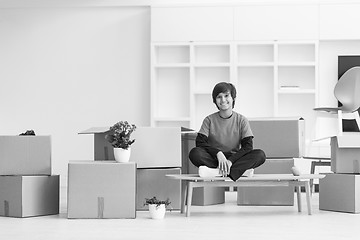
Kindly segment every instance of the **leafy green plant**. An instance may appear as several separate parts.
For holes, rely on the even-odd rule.
[[[165,204],[166,208],[167,207],[172,203],[168,200],[170,199],[168,198],[165,200],[158,200],[155,196],[151,198],[145,198],[145,200],[144,207],[145,205],[156,204],[156,207],[158,207],[162,204]]]
[[[132,143],[133,144],[135,141],[135,139],[131,140],[130,137],[132,133],[136,130],[136,126],[134,124],[130,124],[126,121],[122,121],[115,123],[111,128],[110,126],[110,131],[109,133],[105,135],[105,139],[115,148],[119,148],[128,149]]]

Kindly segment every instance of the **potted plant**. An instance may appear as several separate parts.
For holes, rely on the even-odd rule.
[[[135,139],[130,139],[131,134],[135,131],[136,127],[134,124],[130,124],[126,121],[121,121],[116,123],[110,128],[110,129],[109,133],[105,135],[105,137],[111,144],[114,148],[114,156],[116,161],[119,162],[128,162],[130,158],[131,148],[129,146],[135,142]]]
[[[171,203],[169,200],[169,199],[164,200],[160,200],[155,197],[151,197],[153,198],[145,198],[145,202],[144,205],[148,205],[151,218],[154,219],[163,219],[165,215],[166,209]]]

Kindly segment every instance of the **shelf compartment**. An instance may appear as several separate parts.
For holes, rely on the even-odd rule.
[[[315,62],[316,58],[316,50],[315,52],[316,45],[311,43],[307,44],[279,44],[278,47],[278,61],[281,62],[311,62]]]
[[[156,58],[155,61],[155,65],[160,64],[167,64],[186,63],[190,63],[190,47],[185,45],[172,45],[168,46],[155,46],[155,54]]]
[[[237,46],[237,63],[240,64],[247,64],[252,63],[252,64],[256,63],[265,64],[263,63],[269,64],[274,62],[274,45],[272,44],[242,44]]]
[[[194,118],[195,120],[194,124],[195,128],[196,131],[200,130],[200,128],[205,117],[213,113],[218,111],[218,110],[212,100],[212,98],[211,94],[207,95],[196,95],[195,98],[195,114]]]
[[[283,117],[296,116],[300,116],[304,118],[306,120],[314,118],[315,112],[313,109],[315,105],[315,95],[289,95],[285,94],[279,96],[278,115],[279,116]]]
[[[195,45],[194,48],[195,64],[214,63],[230,63],[230,45]]]
[[[208,92],[210,95],[213,89],[213,88],[217,83],[222,82],[229,82],[230,80],[230,67],[196,67],[194,71],[195,76],[194,87],[195,92],[202,92],[200,93]]]
[[[157,106],[154,118],[176,118],[189,117],[190,113],[190,95],[189,91],[190,85],[190,72],[188,68],[161,68],[156,70],[156,82],[154,91],[155,95],[154,97],[155,105]]]
[[[301,66],[287,66],[285,67],[279,67],[278,70],[278,80],[279,90],[285,90],[281,87],[283,86],[298,86],[300,90],[304,90],[315,89],[315,67]]]
[[[237,67],[237,80],[236,84],[237,88],[237,97],[235,105],[235,111],[239,112],[247,117],[274,117],[274,93],[273,95],[274,88],[274,69],[271,67]]]

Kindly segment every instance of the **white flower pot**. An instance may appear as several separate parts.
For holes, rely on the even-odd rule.
[[[114,156],[116,161],[119,162],[124,163],[129,162],[131,152],[131,148],[126,149],[118,148],[114,148]]]
[[[150,215],[152,219],[163,219],[165,215],[166,209],[166,208],[165,204],[158,205],[154,204],[149,204],[149,209]]]

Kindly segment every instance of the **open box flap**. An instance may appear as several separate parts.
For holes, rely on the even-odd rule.
[[[360,134],[358,135],[349,135],[337,136],[338,147],[341,148],[360,148]]]
[[[83,131],[79,132],[79,134],[89,134],[104,133],[108,132],[110,129],[110,127],[92,127],[88,129]]]

